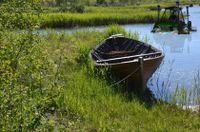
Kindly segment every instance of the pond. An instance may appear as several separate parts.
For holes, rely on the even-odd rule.
[[[150,32],[154,24],[134,24],[122,25],[126,31],[133,33],[138,32],[141,40],[147,39],[148,43],[160,49],[165,53],[165,57],[159,69],[157,70],[149,81],[147,85],[153,92],[157,98],[163,98],[164,100],[168,100],[169,95],[174,92],[177,86],[180,88],[185,87],[188,91],[195,87],[199,88],[195,92],[200,92],[200,75],[197,74],[200,69],[200,6],[195,6],[190,9],[190,19],[192,22],[193,26],[197,28],[197,32],[192,32],[189,34],[183,35],[179,35],[174,32],[152,33]],[[81,28],[65,29],[66,32],[71,32],[87,30],[94,30],[103,31],[107,26],[98,26],[100,27]],[[190,102],[193,103],[195,102]]]

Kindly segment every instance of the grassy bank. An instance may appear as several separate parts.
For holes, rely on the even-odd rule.
[[[55,13],[57,14],[51,13],[53,14],[48,14],[47,18],[43,17],[45,20],[42,25],[42,28],[47,28],[45,27],[52,28],[66,28],[80,26],[95,26],[102,25],[117,24],[121,24],[138,23],[150,23],[154,22],[155,18],[155,13],[143,13],[139,14],[142,16],[139,16],[135,14],[126,15],[120,14],[83,14],[85,15],[79,14],[71,14]]]
[[[44,28],[48,27],[51,28],[63,28],[79,26],[95,26],[99,25],[120,24],[141,23],[152,23],[156,21],[157,19],[157,12],[156,10],[157,4],[147,4],[149,5],[144,5],[124,6],[120,6],[100,7],[93,7],[91,6],[86,8],[84,13],[75,13],[65,12],[61,13],[61,12],[55,10],[55,11],[50,10],[45,13],[44,12],[41,16],[41,27]],[[161,4],[161,7],[165,7],[175,5],[174,3],[170,3],[166,4]],[[188,3],[184,3],[182,4],[186,4]]]
[[[61,59],[55,58],[57,63],[63,68],[60,68],[62,77],[60,84],[63,86],[62,91],[56,99],[57,108],[52,115],[46,118],[49,126],[56,128],[65,128],[67,126],[68,129],[74,130],[93,131],[97,130],[102,131],[188,131],[196,131],[200,129],[200,121],[199,114],[188,111],[184,111],[176,106],[160,102],[156,102],[151,106],[139,98],[126,92],[125,87],[121,86],[111,86],[112,82],[103,76],[98,76],[92,65],[88,56],[89,50],[104,39],[106,37],[113,33],[123,33],[129,36],[124,30],[115,26],[102,33],[96,32],[85,32],[75,33],[71,35],[63,34],[56,35],[55,33],[49,34],[45,40],[45,46],[48,51],[50,57],[61,56]],[[74,118],[67,118],[63,119],[63,111],[65,111],[69,109]],[[137,34],[133,35],[130,37],[138,38]],[[63,69],[68,69],[67,72],[63,72]],[[53,122],[53,124],[49,124],[49,120]],[[59,63],[59,59],[62,63]]]
[[[42,27],[45,28],[45,27],[58,28],[72,27],[79,26],[92,26],[103,25],[116,24],[139,23],[150,23],[155,21],[157,15],[155,11],[149,11],[151,10],[145,8],[125,7],[88,7],[88,8],[85,13],[61,13],[55,12],[57,13],[51,13],[43,14],[42,17]]]
[[[75,1],[71,1],[74,2],[76,4],[81,4],[89,6],[93,5],[108,6],[127,5],[135,5],[152,4],[157,4],[157,1],[147,0],[114,0],[116,1],[112,0],[77,0]],[[56,2],[52,0],[43,0],[43,5],[46,6],[44,5],[54,6],[63,5],[61,4],[66,2],[63,0],[56,1]],[[195,3],[200,3],[196,0],[178,0],[182,3],[186,3],[190,2]],[[172,0],[161,0],[158,2],[163,3],[173,3],[176,1]]]
[[[138,38],[137,34],[132,35],[127,33],[117,25],[103,32],[98,32],[94,31],[88,32],[80,32],[71,34],[63,33],[50,32],[46,35],[36,35],[29,40],[38,40],[30,50],[25,51],[20,48],[15,48],[16,44],[20,42],[24,44],[24,39],[28,37],[22,33],[20,38],[16,33],[8,33],[9,39],[1,39],[2,43],[8,46],[15,47],[1,53],[1,56],[6,53],[13,53],[10,57],[17,55],[18,65],[12,73],[16,74],[10,74],[4,73],[1,69],[1,75],[5,75],[1,80],[1,94],[3,98],[1,100],[0,127],[2,131],[10,131],[14,130],[23,131],[53,131],[51,130],[60,131],[198,131],[200,128],[200,122],[199,113],[194,113],[188,110],[185,111],[178,107],[173,105],[164,103],[157,101],[151,105],[133,94],[127,93],[124,86],[120,85],[115,86],[111,86],[113,80],[108,80],[104,73],[97,73],[92,64],[88,56],[89,50],[108,36],[113,33],[123,33],[131,37]],[[13,68],[13,63],[5,61],[5,63],[10,64]],[[24,46],[28,46],[29,41],[25,41],[26,42]],[[6,78],[10,78],[10,80],[2,80]],[[6,60],[4,57],[0,60]],[[18,50],[21,53],[18,55]],[[11,52],[13,50],[16,52]]]

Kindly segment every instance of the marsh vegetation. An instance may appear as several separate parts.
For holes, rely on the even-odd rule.
[[[95,4],[95,2],[99,3],[100,2],[96,1],[92,1],[88,3],[85,1],[74,1],[68,2],[67,6],[65,1],[60,1],[60,4],[58,4],[54,3],[54,6],[43,8],[45,9],[41,16],[41,27],[44,28],[48,27],[49,28],[61,28],[83,26],[95,26],[100,25],[119,24],[142,23],[152,23],[156,21],[157,19],[157,5],[158,5],[157,1],[149,2],[151,1],[127,1],[129,0],[113,1],[113,2],[101,0],[101,2],[100,3],[104,3],[104,4]],[[174,1],[161,1],[159,4],[160,4],[162,8],[169,6],[173,6],[175,5]],[[198,3],[198,1],[181,1],[181,5],[184,5],[192,3]],[[79,9],[79,8],[80,3],[83,7],[84,6],[83,10]],[[63,10],[63,5],[66,9],[67,7],[70,9]],[[78,7],[74,7],[74,5],[77,5]],[[51,1],[50,1],[46,3],[51,3]]]
[[[200,122],[199,113],[195,113],[189,110],[183,110],[181,107],[161,101],[155,101],[150,105],[137,96],[126,92],[124,85],[111,86],[112,79],[106,76],[105,70],[97,74],[97,73],[90,60],[88,54],[90,49],[110,35],[116,33],[120,33],[138,39],[137,34],[133,34],[127,33],[124,29],[119,26],[114,25],[103,32],[92,31],[88,32],[77,32],[70,34],[63,32],[48,31],[48,34],[41,34],[34,32],[38,21],[32,21],[31,17],[41,14],[40,5],[37,1],[30,0],[22,1],[8,0],[1,4],[0,21],[0,88],[0,130],[3,131],[85,131],[162,131],[197,131],[200,127]],[[26,21],[28,17],[30,21]]]

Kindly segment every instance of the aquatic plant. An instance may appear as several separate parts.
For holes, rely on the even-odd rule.
[[[186,88],[185,86],[181,86],[181,88],[179,84],[177,84],[173,91],[169,89],[173,88],[171,85],[172,78],[171,75],[173,71],[172,67],[175,60],[171,60],[173,61],[169,61],[170,65],[169,69],[165,69],[165,70],[167,74],[166,78],[164,80],[160,79],[161,72],[163,69],[163,64],[168,62],[163,62],[160,67],[150,80],[149,82],[149,86],[155,88],[154,93],[156,97],[156,98],[164,100],[172,104],[179,106],[182,108],[186,109],[190,109],[194,111],[198,111],[200,109],[196,108],[199,106],[199,89],[200,83],[199,85],[200,80],[199,71],[196,72],[194,76],[193,83],[192,87]]]

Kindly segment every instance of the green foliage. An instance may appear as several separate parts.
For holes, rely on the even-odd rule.
[[[4,36],[1,40],[2,47],[0,52],[1,56],[0,56],[2,68],[0,69],[1,73],[0,85],[1,91],[1,102],[3,102],[0,107],[1,111],[1,119],[2,119],[0,123],[2,130],[17,130],[15,131],[21,130],[25,130],[29,128],[35,128],[38,124],[41,117],[43,113],[44,106],[42,106],[41,102],[48,102],[47,98],[41,98],[49,93],[45,87],[44,83],[46,79],[46,73],[48,73],[48,68],[51,64],[46,59],[45,52],[40,48],[39,43],[37,36],[29,34],[25,32],[18,35],[11,33],[4,32],[5,38]]]
[[[83,13],[85,9],[84,5],[82,4],[74,4],[71,9],[72,13],[73,12]]]
[[[55,85],[57,81],[58,76],[58,72],[53,71],[57,71],[54,64],[47,57],[47,52],[42,47],[42,42],[40,37],[35,33],[32,32],[38,22],[31,20],[26,20],[33,17],[31,16],[38,14],[41,10],[40,6],[38,5],[38,1],[32,1],[22,0],[18,1],[12,0],[8,0],[0,5],[1,10],[0,17],[0,30],[0,65],[1,63],[0,72],[0,115],[0,125],[1,131],[23,131],[34,130],[41,124],[43,117],[47,116],[46,112],[47,113],[55,111],[57,105],[53,98],[57,93],[52,92],[52,90]],[[56,73],[53,78],[47,76]],[[51,83],[47,82],[50,80],[55,80]],[[26,29],[24,30],[13,30],[14,29]]]
[[[106,3],[106,1],[104,0],[96,0],[96,4],[99,5],[107,4]]]
[[[119,5],[134,5],[138,4],[136,5],[149,4],[158,4],[158,1],[156,0],[43,0],[43,2],[54,3],[56,3],[56,6],[60,6],[63,2],[64,3],[71,1],[76,2],[80,2],[80,1],[86,5],[98,5],[102,6],[100,5],[106,5],[104,4],[112,6]],[[199,3],[199,1],[197,0],[179,0],[181,4],[182,3]],[[159,0],[159,3],[173,3],[174,5],[175,1],[173,0]]]
[[[175,90],[171,96],[171,98],[170,96],[171,101],[170,103],[178,105],[187,109],[192,106],[193,107],[197,106],[199,105],[200,93],[200,76],[199,71],[197,71],[194,77],[193,83],[193,87],[189,88],[191,89],[187,89],[184,87],[179,87],[178,84]],[[200,110],[200,109],[195,108],[197,109],[193,109],[196,111]]]
[[[75,4],[73,3],[71,4],[63,4],[60,9],[61,12],[72,12],[83,13],[85,9],[84,5],[80,3],[79,4]]]
[[[154,22],[157,18],[157,12],[155,11],[151,11],[150,9],[141,7],[142,8],[137,8],[134,6],[129,6],[127,7],[88,7],[86,8],[84,13],[80,14],[81,13],[43,13],[41,18],[43,18],[41,21],[41,27],[46,28],[44,27],[59,28],[69,27],[80,26],[88,26],[103,25],[118,24],[137,23],[145,23]]]
[[[38,24],[36,19],[33,19],[33,16],[37,15],[41,12],[41,8],[39,5],[39,1],[37,0],[17,0],[19,1],[13,0],[6,0],[5,2],[4,0],[2,4],[0,4],[0,11],[1,9],[0,16],[0,25],[2,28],[17,29],[15,28],[24,29],[31,29]]]
[[[60,70],[66,71],[61,73],[63,78],[59,80],[59,85],[63,85],[64,88],[60,91],[60,95],[56,97],[56,104],[59,104],[58,110],[63,109],[68,110],[74,114],[73,119],[62,121],[67,117],[58,115],[46,119],[50,120],[58,128],[62,127],[64,121],[65,126],[69,126],[64,130],[99,131],[174,131],[198,131],[200,123],[198,115],[189,111],[184,111],[176,106],[160,102],[154,104],[151,108],[147,108],[144,102],[140,102],[138,98],[133,96],[130,100],[125,92],[117,90],[126,88],[122,86],[111,86],[110,80],[103,75],[106,75],[105,71],[102,71],[102,77],[98,74],[90,60],[88,55],[91,48],[100,43],[106,37],[107,29],[104,33],[94,31],[88,32],[82,32],[74,33],[70,35],[65,33],[58,34],[50,32],[50,34],[45,37],[46,42],[45,46],[48,51],[49,57],[54,59],[54,61],[58,61],[59,56],[62,56]],[[114,31],[122,31],[124,30],[120,27],[116,25],[108,28]],[[61,55],[57,54],[61,52]],[[168,126],[174,126],[169,128]]]
[[[84,11],[84,6],[85,6],[81,1],[77,0],[56,0],[55,3],[56,1],[56,5],[60,7],[59,11],[64,12],[74,12],[83,13]]]
[[[110,27],[106,29],[105,32],[105,38],[109,37],[116,34],[122,34],[123,36],[127,36],[128,34],[123,27],[122,27],[118,25],[114,24],[115,25],[108,26]]]
[[[77,0],[77,1],[70,2],[72,1],[64,2],[59,7],[53,8],[46,8],[46,13],[43,13],[41,18],[43,18],[41,21],[42,24],[41,27],[46,28],[64,28],[66,27],[85,26],[108,25],[113,24],[119,24],[140,23],[152,23],[156,21],[157,21],[157,12],[156,8],[157,6],[157,2],[147,1],[139,5],[137,5],[138,2],[140,3],[143,1],[130,1],[125,0],[113,1],[112,0],[108,1],[98,1],[101,3],[105,3],[100,5],[106,5],[106,7],[100,6],[94,6],[95,2],[93,0],[93,6],[85,6],[85,5],[84,1],[81,1]],[[170,1],[166,2],[166,1],[160,3],[161,7],[174,6],[175,4],[174,2]],[[189,3],[183,1],[181,3],[184,5]],[[116,6],[110,6],[111,3]],[[88,0],[89,4],[92,1]],[[127,5],[125,6],[122,5]]]
[[[26,22],[26,18],[32,17],[32,14],[36,14],[40,12],[40,7],[32,9],[32,1],[28,2],[24,0],[17,1],[11,0],[1,5],[2,12],[0,14],[1,21],[0,40],[0,120],[0,131],[90,131],[145,131],[154,131],[199,130],[200,122],[197,114],[183,111],[174,106],[156,103],[151,109],[147,109],[144,104],[139,101],[137,97],[133,97],[132,99],[128,99],[126,93],[116,91],[116,87],[123,89],[124,87],[120,86],[112,87],[109,82],[108,78],[100,78],[96,72],[88,56],[89,50],[99,43],[110,34],[117,33],[122,33],[126,34],[122,28],[116,25],[112,26],[104,32],[95,32],[97,31],[75,33],[70,35],[63,32],[58,33],[54,32],[48,32],[48,34],[42,35],[38,34],[34,29],[37,22],[34,21]],[[11,20],[12,15],[18,16],[15,19]],[[8,10],[13,8],[14,15]],[[13,31],[12,29],[26,29]],[[105,75],[104,70],[101,75]]]

